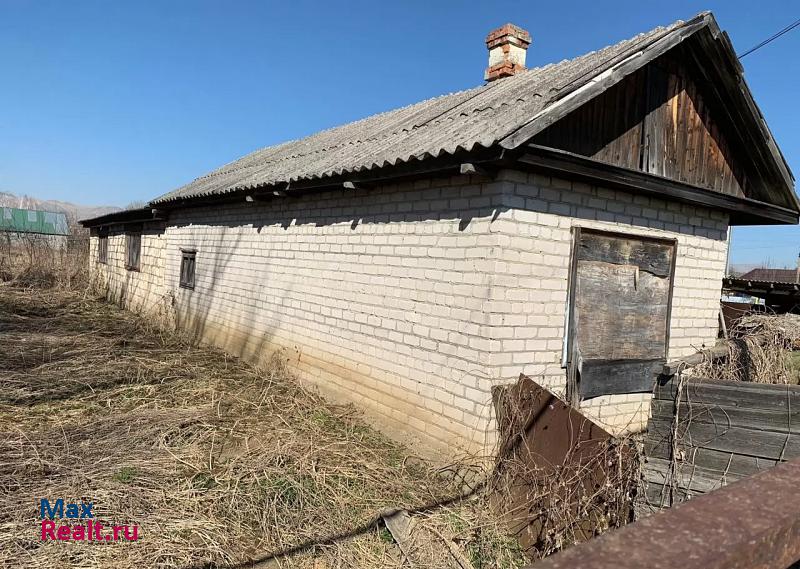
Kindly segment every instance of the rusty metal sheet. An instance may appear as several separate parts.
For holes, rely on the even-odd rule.
[[[596,534],[598,525],[615,523],[607,520],[583,519],[576,524],[574,519],[558,521],[554,524],[552,518],[546,528],[543,524],[540,511],[545,502],[566,502],[575,505],[595,494],[606,482],[606,469],[600,464],[613,438],[609,433],[552,393],[522,374],[517,384],[495,389],[495,402],[502,443],[498,456],[492,498],[492,507],[502,518],[523,549],[532,558],[538,557],[538,547],[553,534],[569,526],[571,535],[578,541],[589,539]],[[570,488],[549,482],[565,477],[565,473],[576,481]],[[632,448],[620,447],[625,460],[632,460],[635,454]],[[631,511],[618,512],[620,523],[628,522]],[[541,496],[543,486],[556,495]]]

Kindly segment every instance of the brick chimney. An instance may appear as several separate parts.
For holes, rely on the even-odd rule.
[[[485,72],[484,79],[488,82],[505,77],[511,76],[525,69],[526,51],[531,42],[531,36],[527,31],[509,23],[490,32],[486,39],[486,44],[489,51],[489,66]]]

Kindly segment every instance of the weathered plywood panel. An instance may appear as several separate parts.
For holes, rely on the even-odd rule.
[[[575,320],[577,328],[577,342],[581,360],[651,360],[665,357],[670,280],[674,249],[673,245],[662,242],[587,232],[582,232],[578,242],[575,296]]]
[[[673,249],[662,241],[646,240],[635,238],[612,237],[607,234],[583,232],[580,239],[578,253],[580,262],[592,261],[633,266],[659,277],[669,277],[672,265]]]
[[[671,278],[674,256],[674,244],[661,241],[586,231],[581,231],[577,239],[573,316],[575,331],[574,355],[579,372],[578,395],[583,399],[600,395],[643,392],[652,390],[655,369],[662,363],[666,354]]]
[[[665,357],[666,333],[666,321],[668,310],[669,280],[638,269],[635,265],[620,265],[595,261],[585,261],[578,264],[576,311],[578,318],[578,344],[582,359],[621,360],[629,359],[643,360]]]

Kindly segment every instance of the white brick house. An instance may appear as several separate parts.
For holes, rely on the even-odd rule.
[[[520,29],[506,25],[486,39],[493,55],[485,86],[435,99],[255,153],[150,202],[149,207],[83,221],[93,232],[90,268],[112,298],[139,312],[169,315],[199,339],[258,362],[279,351],[304,379],[338,400],[354,402],[385,431],[432,449],[490,451],[494,442],[491,388],[525,374],[557,391],[616,432],[641,429],[647,421],[653,366],[715,342],[729,224],[797,222],[799,208],[791,176],[741,77],[732,49],[708,13],[575,59],[539,69],[524,69],[524,51],[531,39]],[[512,44],[513,61],[497,57],[505,42]]]

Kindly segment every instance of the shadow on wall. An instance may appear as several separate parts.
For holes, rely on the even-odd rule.
[[[626,224],[647,229],[658,229],[686,235],[697,235],[696,228],[690,224],[690,213],[696,208],[673,203],[668,207],[666,201],[645,196],[636,196],[635,203],[631,193],[560,180],[555,188],[548,176],[528,175],[529,182],[517,182],[522,173],[515,173],[505,180],[502,171],[495,181],[489,178],[461,176],[449,179],[450,185],[437,186],[418,182],[410,189],[412,184],[363,189],[330,191],[274,198],[248,203],[230,204],[240,208],[236,215],[213,221],[211,225],[222,227],[252,226],[259,231],[268,226],[279,226],[286,231],[305,226],[323,227],[347,223],[353,232],[364,226],[397,223],[412,224],[431,221],[457,223],[456,232],[469,233],[474,220],[494,221],[512,210],[548,214],[580,220]],[[169,222],[171,227],[185,227],[197,223],[197,217],[206,219],[217,210],[218,205],[180,210],[180,214]],[[727,237],[723,230],[700,236],[724,241]],[[657,216],[661,210],[670,212],[669,216]],[[648,219],[648,215],[654,215],[652,222],[641,224]]]
[[[202,246],[195,236],[167,238],[165,266],[165,287],[171,294],[176,326],[196,342],[205,341],[221,347],[233,354],[260,365],[266,364],[271,356],[275,331],[280,329],[281,320],[273,316],[270,326],[256,330],[251,319],[246,319],[241,315],[221,321],[213,315],[225,313],[224,300],[215,297],[215,292],[219,288],[221,280],[231,273],[231,265],[241,244],[242,233],[223,226],[221,231],[210,240],[204,236]],[[182,248],[195,249],[197,253],[195,280],[195,289],[187,289],[179,286]],[[254,283],[269,281],[269,270],[263,265],[252,280],[254,288],[246,301],[252,304],[255,312],[260,296],[260,287]],[[284,292],[291,296],[292,289],[288,288]],[[210,250],[218,253],[209,254]]]
[[[489,195],[477,182],[465,188],[463,178],[457,187],[405,189],[391,187],[384,190],[363,189],[300,195],[249,203],[233,204],[235,214],[215,219],[219,208],[201,207],[182,210],[171,218],[170,227],[179,230],[208,226],[215,228],[212,242],[206,236],[200,245],[194,234],[168,239],[168,256],[179,257],[178,247],[192,247],[198,250],[196,287],[194,291],[178,289],[175,302],[179,325],[189,331],[194,338],[204,338],[221,344],[234,353],[262,361],[267,357],[260,354],[272,344],[283,321],[278,312],[273,311],[262,329],[254,327],[253,318],[237,317],[224,323],[216,321],[211,316],[220,310],[213,297],[225,274],[230,274],[233,257],[241,259],[240,246],[243,235],[238,228],[252,228],[258,235],[267,227],[281,228],[288,234],[302,226],[322,227],[347,223],[352,234],[369,233],[368,226],[395,223],[414,223],[428,221],[453,221],[453,231],[468,232],[474,218],[496,219],[503,209],[499,194]],[[260,283],[269,283],[271,277],[269,263],[259,263],[258,271],[242,278],[251,280],[253,298],[243,300],[263,317],[264,304],[258,296],[265,293]],[[271,304],[281,305],[292,299],[293,287],[291,283],[280,291],[281,298],[274,298],[275,288],[269,290]],[[176,287],[179,270],[168,262],[169,290]],[[204,255],[209,249],[217,254]]]
[[[240,214],[231,219],[213,221],[215,226],[238,227],[249,225],[259,231],[268,226],[279,226],[288,232],[295,227],[310,225],[321,227],[347,223],[354,232],[363,225],[397,223],[411,223],[425,221],[458,221],[458,231],[467,231],[473,218],[495,218],[507,209],[502,202],[500,193],[483,190],[488,185],[476,182],[470,183],[462,180],[459,185],[411,189],[410,183],[406,189],[401,186],[390,186],[379,188],[328,191],[265,199],[250,203],[244,201],[244,195],[241,203],[227,204],[240,208]],[[214,206],[182,209],[180,215],[169,222],[174,227],[185,227],[196,223],[196,216],[206,218],[217,210]]]
[[[160,324],[168,325],[169,303],[164,295],[163,278],[163,266],[153,265],[153,259],[161,254],[161,250],[153,251],[159,247],[153,245],[152,238],[159,237],[163,239],[165,227],[162,223],[142,229],[142,249],[140,255],[140,270],[129,270],[125,267],[126,251],[126,233],[122,230],[115,231],[111,236],[120,238],[121,246],[116,249],[113,258],[109,250],[109,263],[102,266],[106,275],[103,283],[94,283],[108,299],[125,307],[134,312],[158,319]]]
[[[251,339],[259,333],[263,339],[234,351],[253,354],[271,341],[282,323],[274,311],[262,330],[254,330],[252,317],[245,318],[240,314],[223,322],[214,322],[212,312],[219,312],[222,300],[214,297],[220,281],[232,272],[241,274],[242,282],[236,283],[245,304],[262,317],[265,305],[259,295],[266,294],[262,283],[270,283],[270,263],[260,263],[256,273],[231,266],[235,256],[239,262],[248,257],[241,252],[242,228],[261,234],[265,227],[280,228],[288,235],[307,235],[306,226],[321,228],[347,224],[352,235],[370,235],[372,226],[399,224],[406,227],[399,234],[426,233],[444,237],[450,234],[488,234],[495,231],[514,232],[513,228],[494,228],[491,224],[507,217],[511,209],[595,222],[627,223],[637,228],[637,220],[647,222],[643,229],[661,229],[687,235],[699,234],[724,242],[725,230],[692,227],[687,209],[673,207],[659,217],[660,210],[667,210],[666,202],[645,198],[634,201],[628,193],[575,184],[574,189],[551,187],[550,178],[535,176],[542,186],[503,180],[463,176],[442,180],[442,187],[430,187],[429,182],[365,189],[331,191],[259,201],[209,206],[174,211],[169,226],[178,233],[166,238],[165,289],[176,292],[174,301],[180,325],[197,337],[218,336],[232,327]],[[198,249],[196,290],[192,291],[177,288],[181,247],[192,247]],[[281,304],[292,298],[292,286],[280,290],[269,288],[271,304]],[[451,226],[425,232],[425,222],[450,222]],[[340,253],[331,251],[330,256],[335,263]],[[254,254],[260,258],[270,258],[270,253]],[[212,227],[214,232],[203,232],[202,227]],[[241,284],[250,281],[250,291]],[[277,264],[282,259],[272,257]]]
[[[225,204],[180,209],[172,212],[166,244],[165,279],[166,290],[174,292],[174,305],[179,325],[197,339],[203,339],[248,359],[264,363],[286,318],[285,311],[270,309],[307,300],[307,293],[294,287],[305,288],[305,282],[278,278],[287,274],[281,265],[285,259],[270,253],[271,239],[283,235],[299,239],[312,248],[326,242],[324,237],[388,235],[380,226],[401,225],[398,231],[391,230],[390,245],[399,245],[403,235],[420,234],[442,237],[499,232],[510,234],[518,230],[506,224],[512,210],[554,216],[547,221],[562,217],[583,221],[628,224],[634,229],[660,229],[686,235],[701,234],[724,242],[726,233],[717,226],[725,225],[719,216],[703,227],[690,226],[692,208],[642,196],[634,199],[630,193],[559,181],[554,184],[549,178],[504,171],[497,179],[458,177],[429,182],[364,189],[330,191],[258,201]],[[178,289],[180,247],[194,247],[198,250],[196,290]],[[329,267],[352,260],[354,254],[335,251],[323,254]],[[365,353],[378,349],[379,340],[366,337],[356,348]],[[262,252],[242,240],[264,232]],[[465,266],[474,261],[475,272],[491,270],[479,265],[485,258],[465,259]],[[407,248],[421,247],[437,249],[428,256],[439,256],[439,246],[409,244]],[[364,264],[372,273],[383,277],[382,268]],[[285,283],[283,288],[264,286],[272,280]],[[257,263],[258,269],[247,268],[248,258]],[[425,222],[438,222],[434,229],[426,229]],[[337,281],[337,286],[352,286],[349,281]],[[230,304],[243,303],[247,313]],[[233,284],[233,291],[217,292]],[[272,274],[279,265],[283,275]],[[298,261],[286,260],[288,268]],[[462,372],[477,375],[477,371]]]

